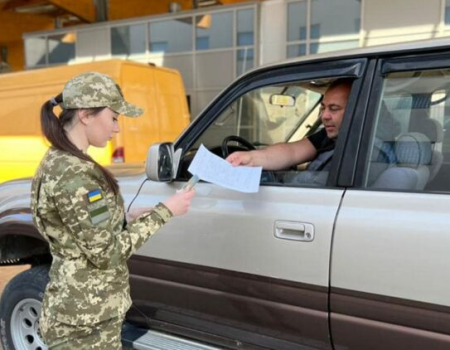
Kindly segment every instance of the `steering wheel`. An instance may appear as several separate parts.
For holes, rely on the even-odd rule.
[[[254,150],[256,149],[254,145],[247,140],[239,136],[234,135],[230,135],[230,136],[225,137],[222,142],[221,148],[223,157],[224,159],[227,158],[230,153],[228,144],[233,141],[238,143],[248,150]]]

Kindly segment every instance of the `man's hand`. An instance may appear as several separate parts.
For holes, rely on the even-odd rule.
[[[254,166],[253,161],[252,152],[248,152],[242,151],[240,152],[235,152],[229,155],[226,159],[226,160],[234,166],[240,166],[238,165],[249,166]]]

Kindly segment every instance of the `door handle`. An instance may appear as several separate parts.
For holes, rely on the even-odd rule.
[[[288,221],[276,220],[274,226],[274,234],[276,238],[283,239],[300,241],[305,242],[312,242],[314,239],[314,227],[312,224],[292,221]]]

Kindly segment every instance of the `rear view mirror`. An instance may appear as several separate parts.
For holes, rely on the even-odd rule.
[[[274,94],[270,96],[270,100],[269,100],[271,105],[286,107],[291,107],[295,106],[296,99],[294,96],[288,95],[278,94]]]
[[[151,146],[148,152],[146,162],[146,174],[148,179],[155,181],[164,182],[168,182],[174,179],[176,176],[179,161],[181,153],[181,148],[174,153],[174,148],[172,143],[166,142],[168,143],[158,143]]]

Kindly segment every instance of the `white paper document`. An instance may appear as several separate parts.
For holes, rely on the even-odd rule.
[[[234,167],[225,160],[215,155],[202,145],[201,145],[188,169],[191,174],[196,174],[200,179],[223,187],[242,192],[251,193],[258,192],[261,177],[262,167],[254,167],[240,166]]]

